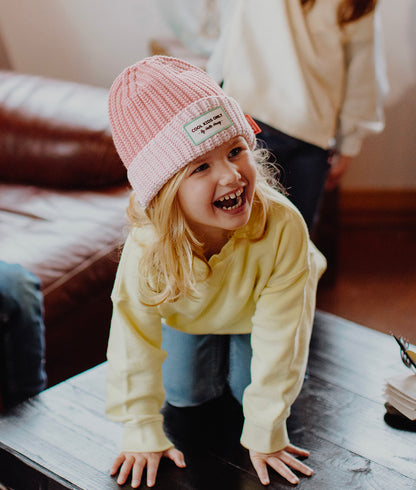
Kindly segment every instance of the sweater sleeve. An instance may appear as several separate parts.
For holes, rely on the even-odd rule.
[[[135,452],[162,451],[173,445],[166,437],[163,430],[163,417],[160,413],[164,395],[161,366],[165,358],[165,353],[161,348],[162,335],[160,315],[156,307],[146,307],[140,303],[138,293],[138,261],[140,253],[140,247],[130,235],[125,245],[120,262],[112,295],[113,305],[113,313],[107,355],[108,361],[106,385],[106,414],[111,419],[124,424],[123,431],[122,450]]]
[[[345,26],[345,81],[343,101],[338,118],[338,126],[335,138],[336,147],[338,152],[345,155],[354,156],[359,153],[363,139],[369,133],[378,133],[384,129],[384,122],[383,99],[388,90],[388,85],[385,70],[384,58],[381,41],[380,25],[376,22],[377,18],[374,13],[365,16],[361,19]]]
[[[254,316],[251,340],[253,351],[251,370],[252,380],[244,393],[243,404],[245,420],[241,440],[243,447],[265,453],[270,453],[284,448],[289,442],[286,427],[286,420],[290,413],[290,408],[300,391],[303,382],[307,361],[315,307],[315,300],[317,283],[326,266],[325,259],[309,240],[305,228],[299,224],[291,223],[283,230],[273,273],[259,296]]]

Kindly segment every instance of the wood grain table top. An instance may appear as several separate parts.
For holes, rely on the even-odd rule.
[[[310,456],[305,462],[316,471],[311,478],[300,476],[299,489],[384,489],[389,490],[416,489],[416,434],[414,424],[407,424],[387,415],[382,394],[385,379],[394,374],[408,372],[401,364],[396,342],[391,337],[325,313],[317,312],[312,339],[307,374],[302,390],[292,409],[287,425],[292,443],[310,450]],[[108,471],[119,450],[121,427],[105,418],[105,363],[45,391],[0,416],[0,482],[16,490],[57,489],[105,490],[120,488]],[[185,452],[187,469],[179,469],[169,460],[162,460],[155,488],[166,490],[251,490],[265,488],[258,480],[246,451],[239,443],[242,420],[241,408],[229,395],[202,407],[179,409],[165,406],[165,429],[177,446]],[[268,489],[295,488],[271,470],[271,483]]]

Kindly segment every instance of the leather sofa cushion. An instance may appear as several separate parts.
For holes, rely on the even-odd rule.
[[[124,218],[129,196],[131,191],[127,186],[91,191],[73,190],[59,191],[31,186],[0,184],[0,258],[8,263],[19,263],[40,278],[45,301],[45,309],[50,320],[64,314],[96,293],[102,281],[112,280],[119,256],[114,252],[124,242],[127,224]],[[109,268],[108,259],[110,254],[115,266]]]

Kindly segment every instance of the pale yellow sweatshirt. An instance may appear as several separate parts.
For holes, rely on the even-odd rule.
[[[287,199],[276,192],[277,203],[273,203],[265,237],[257,242],[239,241],[237,231],[218,254],[211,257],[212,276],[199,285],[200,299],[184,299],[154,307],[147,307],[140,303],[138,289],[139,260],[144,248],[154,237],[151,227],[136,229],[130,233],[123,251],[112,296],[114,307],[108,350],[107,395],[106,412],[109,418],[124,423],[122,451],[161,451],[173,446],[163,433],[163,419],[159,412],[164,399],[164,394],[161,367],[166,354],[161,348],[161,320],[171,327],[187,333],[202,334],[237,334],[250,333],[253,351],[251,371],[252,381],[245,391],[243,401],[245,421],[241,438],[242,446],[266,453],[281,449],[289,443],[285,422],[290,413],[290,408],[301,388],[305,371],[314,312],[317,282],[325,267],[325,259],[309,240],[306,227],[299,213]],[[197,259],[194,266],[202,268],[202,262]]]

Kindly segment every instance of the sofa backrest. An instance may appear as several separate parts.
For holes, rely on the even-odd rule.
[[[112,139],[107,111],[107,90],[76,83],[7,71],[0,71],[0,182],[8,182],[69,189],[90,189],[127,183],[126,170],[116,152]]]

